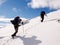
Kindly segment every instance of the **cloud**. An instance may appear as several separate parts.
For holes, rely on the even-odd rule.
[[[18,12],[17,8],[12,8],[13,13],[14,12]]]
[[[13,8],[12,7],[12,11],[16,13],[21,12],[21,9]]]
[[[11,20],[15,19],[13,18],[7,18],[4,16],[0,16],[0,26],[3,25],[11,24],[10,21]],[[29,22],[28,19],[24,18],[21,17],[22,21],[23,23],[24,21],[24,25],[25,24]]]
[[[4,16],[0,16],[0,27],[3,27],[5,25],[10,24],[10,20],[14,19],[12,18],[7,18]]]
[[[31,0],[31,2],[28,2],[27,5],[34,9],[37,8],[43,8],[48,7],[52,9],[59,9],[60,7],[60,0]]]
[[[60,9],[60,0],[50,0],[49,3],[48,7],[49,6],[51,8],[56,9]]]
[[[12,18],[7,18],[4,16],[0,16],[0,22],[10,22],[10,20],[14,19]]]
[[[0,5],[1,5],[7,1],[5,0],[0,0]]]

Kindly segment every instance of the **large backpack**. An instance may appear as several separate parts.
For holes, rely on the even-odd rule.
[[[15,25],[15,24],[14,20],[9,21],[14,25]]]
[[[17,21],[11,20],[10,22],[14,25],[16,25],[17,23]],[[21,24],[22,19],[20,19],[18,25],[20,22]]]

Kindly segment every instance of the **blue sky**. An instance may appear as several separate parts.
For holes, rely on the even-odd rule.
[[[35,8],[31,8],[30,6],[26,5],[33,0],[7,0],[2,4],[0,6],[0,16],[4,16],[8,18],[15,18],[13,17],[18,16],[29,19],[39,16],[41,11],[43,10],[47,12],[45,13],[48,13],[52,11],[54,11],[54,10],[47,7],[42,8],[44,7],[37,8],[33,9]]]

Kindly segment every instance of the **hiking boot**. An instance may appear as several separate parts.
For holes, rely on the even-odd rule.
[[[14,40],[14,36],[17,36],[15,35],[11,35]]]
[[[43,22],[43,20],[40,21]]]

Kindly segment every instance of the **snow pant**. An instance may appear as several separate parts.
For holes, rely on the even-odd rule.
[[[41,21],[42,23],[44,19],[44,15],[42,15],[41,18],[42,19]]]
[[[14,25],[15,32],[11,35],[13,36],[17,36],[16,35],[18,31],[18,27],[20,26],[16,26]]]

